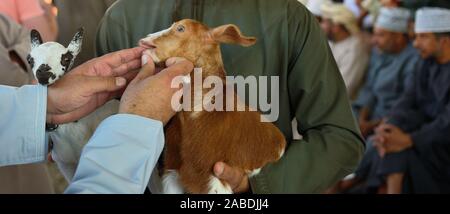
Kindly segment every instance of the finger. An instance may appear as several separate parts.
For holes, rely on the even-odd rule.
[[[113,69],[112,72],[115,76],[120,76],[130,71],[141,68],[141,59],[136,59],[132,61],[121,65],[120,66]]]
[[[384,125],[386,124],[381,124],[377,126],[375,131],[378,133],[382,133],[384,130],[385,126]]]
[[[142,52],[146,49],[139,47],[134,47],[136,48],[127,49],[115,52],[102,56],[100,59],[109,65],[113,68],[115,68],[132,61],[136,59],[138,59],[139,60],[142,54]]]
[[[219,162],[214,165],[214,173],[216,177],[225,181],[231,185],[232,185],[232,188],[234,188],[240,184],[242,179],[243,179],[243,173],[240,173],[239,170],[233,168],[222,162]]]
[[[86,116],[94,111],[99,107],[103,105],[108,101],[112,99],[108,95],[108,93],[104,93],[99,95],[96,99],[91,99],[84,105],[70,112],[63,114],[55,114],[50,118],[52,118],[51,123],[54,124],[63,124],[75,121],[80,119]]]
[[[378,134],[375,138],[375,141],[378,143],[382,144],[386,141],[385,137],[380,134],[379,136]]]
[[[370,122],[371,126],[378,126],[381,122],[381,120],[374,120]]]
[[[370,138],[369,137],[369,141],[373,141],[374,143],[373,145],[375,146],[376,145],[374,144],[379,142],[380,138],[378,135],[376,135],[374,136]]]
[[[131,71],[130,71],[126,73],[123,75],[120,76],[124,78],[128,81],[126,82],[129,83],[138,75],[139,71],[140,70],[133,70]]]
[[[146,78],[155,74],[155,65],[152,59],[148,53],[147,52],[143,52],[145,53],[142,56],[142,68],[139,73],[136,77],[135,80],[138,81]]]
[[[386,126],[389,124],[383,124],[379,125],[376,129],[376,133],[379,134],[385,133],[389,131],[389,126]]]
[[[370,141],[375,143],[377,140],[377,136],[375,135],[370,136],[367,140],[368,141]],[[375,145],[373,144],[372,144],[373,146]]]
[[[166,61],[167,68],[161,71],[158,75],[165,76],[166,76],[171,79],[172,79],[178,76],[185,76],[193,71],[194,67],[194,65],[189,61],[183,58],[177,58],[171,58]]]
[[[244,176],[242,180],[241,178],[241,183],[236,187],[233,189],[234,194],[235,193],[240,193],[248,191],[249,187],[249,181],[247,176]]]
[[[380,156],[380,157],[384,157],[386,153],[386,149],[385,151],[384,147],[383,147],[379,149],[378,152]]]
[[[374,143],[374,146],[378,152],[381,157],[382,155],[383,154],[385,149],[384,147],[384,143],[382,143],[379,141],[378,141]]]
[[[88,96],[98,93],[105,92],[113,92],[118,90],[122,88],[126,85],[127,81],[124,77],[87,77],[84,82],[85,86],[86,87],[87,87],[89,91],[87,95]]]
[[[394,131],[396,131],[396,127],[390,124],[382,124],[380,127],[380,131],[383,133],[390,133]]]

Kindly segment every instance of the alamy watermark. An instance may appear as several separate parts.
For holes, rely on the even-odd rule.
[[[192,111],[196,112],[205,111],[209,112],[214,111],[257,111],[258,108],[262,113],[261,118],[261,122],[273,122],[279,119],[279,76],[273,76],[269,77],[265,76],[249,76],[244,78],[243,76],[226,76],[225,82],[217,76],[208,76],[203,81],[202,68],[195,68],[193,72],[194,77],[192,83],[190,76],[179,76],[173,79],[171,85],[172,88],[179,88],[180,84],[184,86],[172,96],[172,108],[177,111]],[[250,108],[246,109],[244,105],[235,103],[235,94],[237,94],[237,99],[242,103],[246,103]],[[223,103],[223,96],[226,96],[225,103]],[[270,97],[268,91],[270,81]]]

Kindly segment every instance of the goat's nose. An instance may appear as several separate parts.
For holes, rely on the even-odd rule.
[[[51,68],[48,64],[41,64],[38,68],[36,73],[38,73],[36,74],[46,72],[52,69]]]
[[[36,72],[36,78],[37,78],[39,83],[43,85],[45,85],[49,84],[50,79],[55,79],[56,77],[56,75],[50,72],[51,68],[50,66],[46,64],[41,64],[43,65],[40,65]]]

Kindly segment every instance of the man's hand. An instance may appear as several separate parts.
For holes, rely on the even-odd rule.
[[[405,150],[413,146],[413,143],[411,137],[396,126],[388,124],[383,124],[376,128],[376,134],[374,138],[375,146],[378,150],[381,156],[388,153],[397,153]]]
[[[47,123],[58,124],[66,123],[75,121],[91,113],[108,101],[121,95],[122,90],[126,85],[127,81],[131,81],[137,74],[133,71],[141,67],[141,56],[144,48],[133,48],[112,53],[89,61],[84,64],[77,67],[62,77],[59,81],[48,87],[47,112]]]
[[[233,193],[241,193],[248,192],[250,189],[248,176],[247,175],[243,170],[231,167],[226,164],[222,162],[217,162],[214,166],[213,170],[216,177],[226,182],[231,186]]]
[[[380,120],[368,121],[362,121],[360,120],[359,124],[361,132],[364,137],[368,137],[380,123]]]
[[[369,121],[370,110],[366,107],[365,107],[360,110],[359,118],[358,119],[361,132],[364,137],[368,137],[380,123],[382,121],[378,120]]]
[[[176,77],[180,76],[184,76],[192,72],[194,67],[192,63],[182,58],[171,58],[166,61],[167,68],[156,74],[155,73],[155,65],[150,56],[145,53],[142,58],[143,64],[145,64],[134,80],[129,84],[122,97],[119,109],[119,113],[133,114],[161,121],[165,125],[176,113],[171,104],[172,96],[180,89],[171,87],[172,80]]]

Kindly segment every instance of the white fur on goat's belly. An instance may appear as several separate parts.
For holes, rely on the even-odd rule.
[[[89,140],[101,122],[108,117],[117,113],[120,101],[116,100],[112,100],[101,107],[94,112],[87,116],[77,122],[61,125],[54,131],[49,134],[53,142],[52,158],[57,164],[59,169],[66,179],[66,180],[71,181],[75,173],[81,154],[83,148]]]

